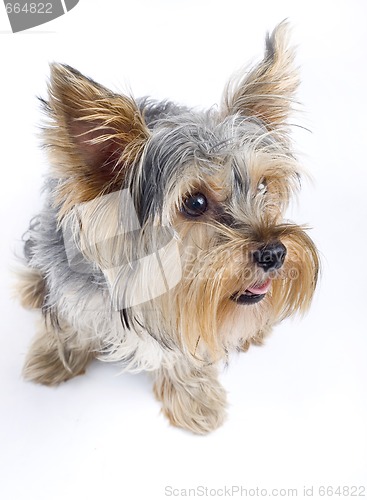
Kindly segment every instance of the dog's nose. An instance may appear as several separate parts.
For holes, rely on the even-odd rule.
[[[278,242],[270,243],[261,247],[253,253],[253,257],[257,265],[265,271],[269,271],[274,270],[281,268],[284,262],[286,256],[287,250],[285,246],[281,242],[277,241]]]

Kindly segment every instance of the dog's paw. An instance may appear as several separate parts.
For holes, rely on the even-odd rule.
[[[75,375],[69,369],[65,367],[56,350],[52,349],[45,349],[41,350],[32,349],[27,358],[23,370],[23,375],[25,379],[38,383],[46,385],[56,385],[71,378]]]
[[[16,271],[17,279],[18,277],[17,283],[14,287],[14,295],[18,297],[22,306],[28,309],[41,308],[44,302],[45,292],[45,284],[43,276],[37,269],[27,268],[23,268]]]
[[[160,377],[156,382],[154,389],[156,397],[163,403],[162,411],[167,417],[172,425],[187,429],[197,434],[206,434],[216,429],[222,425],[226,416],[226,392],[216,379],[201,377],[191,378],[184,383],[166,377]]]
[[[94,357],[92,352],[85,349],[81,349],[76,346],[72,347],[62,346],[51,333],[44,330],[34,340],[28,353],[23,370],[23,375],[25,379],[38,383],[46,385],[55,385],[59,384],[85,372],[86,367],[90,360]]]

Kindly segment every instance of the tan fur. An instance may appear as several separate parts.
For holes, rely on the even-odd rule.
[[[241,72],[238,77],[234,77],[227,86],[224,99],[224,113],[237,113],[249,116],[257,116],[271,129],[283,128],[291,109],[294,96],[299,84],[298,72],[294,67],[294,49],[289,46],[289,24],[285,21],[278,25],[271,36],[273,43],[274,51],[267,46],[264,59],[248,73]]]
[[[171,424],[180,427],[188,428],[192,431],[198,434],[204,434],[214,430],[222,424],[225,418],[226,395],[224,390],[217,380],[217,369],[211,365],[200,369],[196,369],[184,363],[177,363],[173,369],[168,370],[163,367],[156,373],[156,379],[154,387],[154,392],[158,400],[162,402],[163,406],[163,412],[168,418]]]
[[[48,108],[54,122],[44,130],[44,140],[47,145],[52,165],[56,173],[62,180],[59,186],[57,199],[62,205],[59,215],[61,219],[75,204],[91,200],[99,196],[121,189],[126,175],[126,167],[137,160],[150,134],[133,99],[126,96],[118,95],[82,75],[75,70],[62,65],[54,64],[51,67]]]
[[[53,64],[46,107],[51,121],[43,133],[52,164],[50,198],[59,211],[52,216],[63,235],[55,244],[54,253],[42,252],[49,240],[43,234],[42,246],[35,246],[30,265],[37,263],[44,272],[48,294],[42,273],[32,269],[22,274],[19,292],[23,306],[42,307],[45,318],[27,356],[24,371],[25,378],[52,386],[83,372],[94,356],[111,362],[122,361],[128,371],[150,370],[154,372],[156,397],[162,402],[164,413],[172,424],[202,434],[216,429],[225,419],[226,395],[218,380],[218,365],[227,361],[229,352],[248,349],[251,344],[260,345],[279,321],[297,312],[304,313],[310,305],[319,274],[319,257],[315,246],[303,227],[284,221],[285,210],[299,183],[300,168],[293,154],[287,132],[287,122],[299,78],[293,64],[294,52],[288,45],[287,24],[281,23],[268,41],[264,59],[255,68],[231,81],[227,88],[221,110],[199,115],[200,121],[192,121],[188,109],[167,127],[168,120],[158,120],[149,132],[135,101],[130,97],[117,95],[69,67]],[[268,267],[254,255],[270,245],[281,248],[281,259]],[[207,209],[200,214],[184,211],[187,197],[196,193],[204,194]],[[190,146],[187,151],[171,131],[170,127]],[[169,227],[169,243],[159,237]],[[87,267],[73,268],[73,258]],[[54,254],[59,258],[54,270]]]
[[[273,274],[272,288],[265,300],[273,312],[273,323],[283,319],[296,311],[305,312],[310,305],[317,282],[319,267],[318,253],[312,241],[300,226],[289,224],[276,224],[272,218],[264,218],[262,222],[257,218],[251,227],[245,220],[243,229],[236,230],[217,224],[211,223],[207,225],[187,222],[176,226],[183,245],[181,259],[183,263],[183,279],[172,293],[175,298],[177,310],[184,311],[177,326],[178,331],[182,332],[185,345],[189,346],[190,352],[194,354],[198,336],[206,347],[206,353],[213,361],[226,356],[227,345],[239,341],[230,335],[229,318],[238,322],[249,337],[258,337],[259,330],[265,327],[258,315],[256,306],[247,308],[245,312],[229,299],[237,291],[244,290],[257,280],[264,279],[262,273],[251,260],[251,252],[261,244],[281,239],[288,248],[288,254],[282,269]],[[221,235],[223,243],[219,246],[214,242],[217,235]],[[168,305],[173,300],[166,297]],[[264,320],[268,317],[263,313]],[[249,323],[251,317],[253,325]]]
[[[17,279],[17,284],[14,291],[20,302],[23,307],[28,309],[41,308],[44,302],[45,294],[45,282],[43,276],[36,268],[24,268],[16,271]]]
[[[34,339],[29,350],[23,369],[23,377],[34,382],[46,385],[56,385],[73,377],[84,373],[87,365],[95,356],[94,347],[91,343],[81,343],[76,333],[64,323],[63,327],[52,325],[50,321],[45,321],[40,325],[38,333]]]

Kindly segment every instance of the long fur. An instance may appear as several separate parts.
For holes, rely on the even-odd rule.
[[[247,350],[251,343],[261,344],[273,325],[296,312],[305,312],[310,304],[317,281],[319,265],[317,250],[302,226],[284,220],[284,214],[291,198],[297,191],[302,170],[293,153],[286,123],[299,79],[293,64],[294,52],[288,45],[287,24],[281,23],[267,40],[264,59],[255,67],[231,80],[226,89],[221,109],[199,112],[166,101],[158,102],[147,98],[137,99],[113,93],[70,67],[58,64],[52,65],[48,100],[43,102],[47,115],[44,137],[51,165],[46,185],[47,199],[44,209],[32,223],[28,231],[25,254],[28,270],[23,275],[19,292],[24,305],[41,308],[44,319],[26,360],[24,376],[34,381],[53,385],[83,372],[92,357],[122,363],[123,369],[132,371],[149,370],[155,375],[154,391],[171,423],[201,434],[213,430],[223,422],[225,413],[225,393],[217,379],[218,363],[227,360],[230,351]],[[274,242],[282,242],[288,253],[281,267],[268,272],[254,262],[254,252]],[[262,301],[251,305],[240,305],[239,298],[250,288],[271,277],[271,287]],[[185,201],[198,192],[207,198],[207,209],[198,217],[190,216],[185,209]]]

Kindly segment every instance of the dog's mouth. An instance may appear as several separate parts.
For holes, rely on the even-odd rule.
[[[238,304],[243,305],[250,304],[254,304],[259,302],[263,299],[270,288],[271,284],[271,279],[269,279],[264,282],[260,284],[256,283],[245,290],[244,293],[238,292],[231,296],[231,301],[232,300]]]

